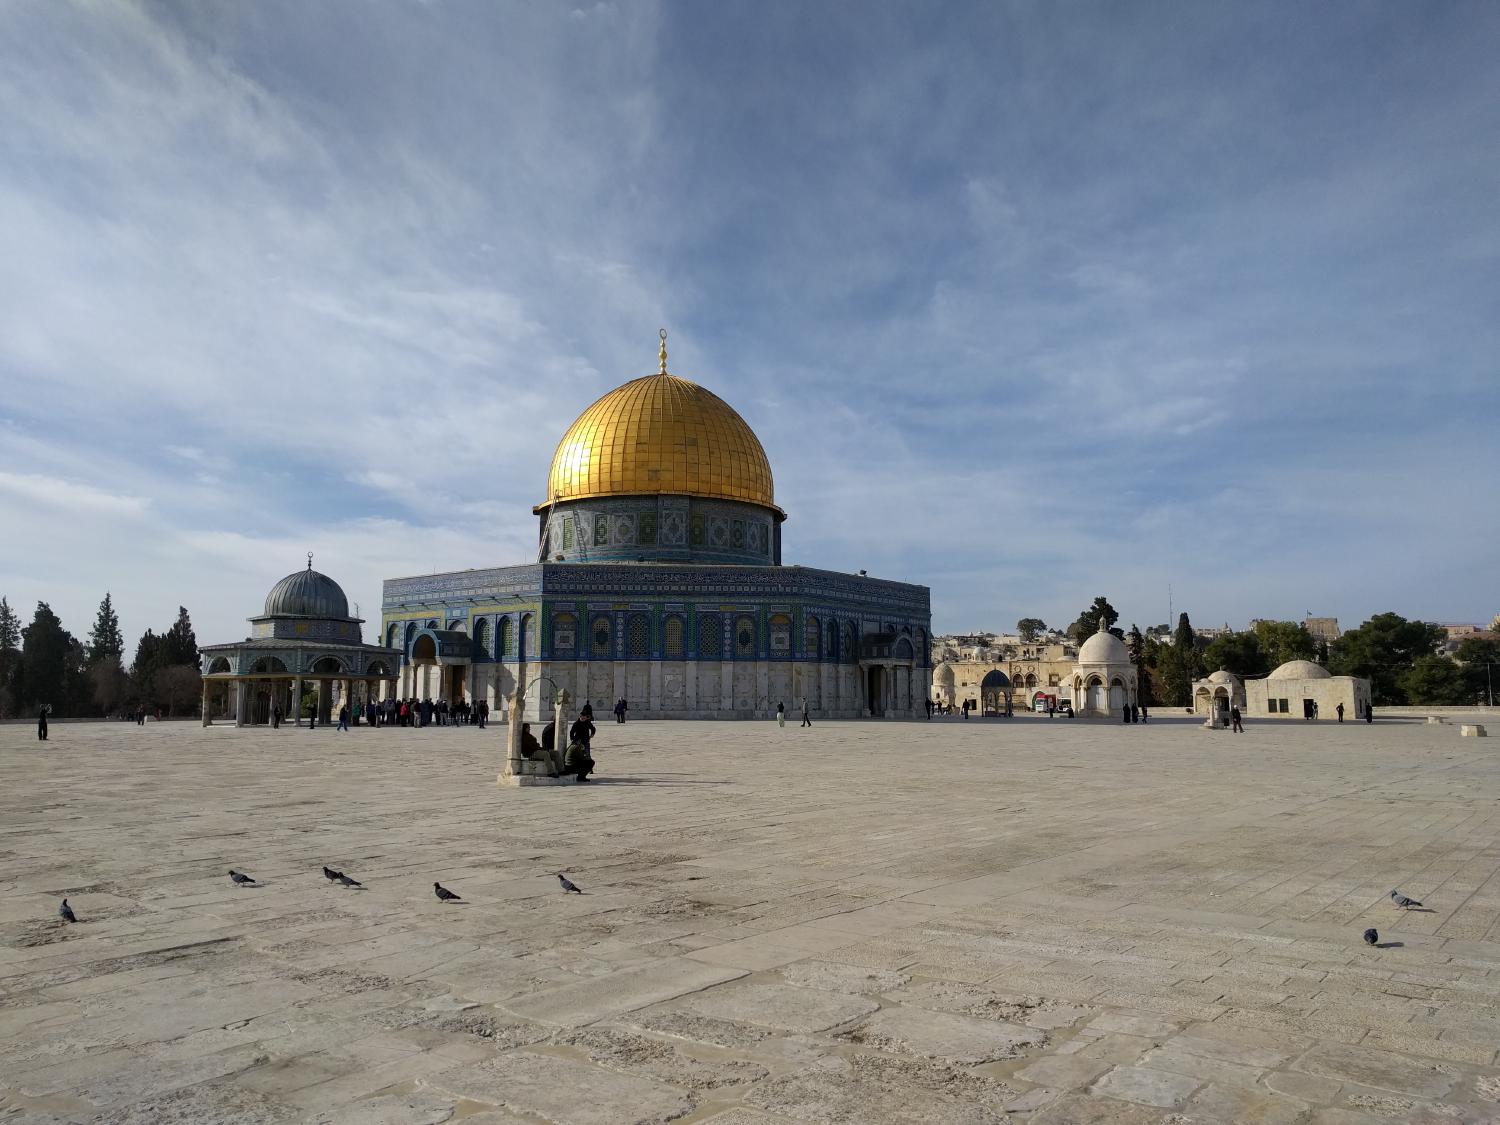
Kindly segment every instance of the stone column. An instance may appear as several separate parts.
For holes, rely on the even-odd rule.
[[[294,720],[294,726],[301,726],[301,700],[303,692],[303,679],[299,676],[293,679],[293,697],[290,712]]]
[[[558,693],[555,708],[554,729],[554,748],[560,753],[564,753],[567,747],[568,715],[569,707],[573,700],[565,688]]]
[[[521,772],[521,732],[523,703],[522,690],[519,685],[510,697],[508,709],[507,748],[507,756],[499,780],[503,783],[507,778],[519,776]]]
[[[204,727],[210,726],[212,721],[210,714],[210,690],[213,682],[205,678],[202,682],[201,705],[201,722]]]
[[[236,719],[235,723],[236,727],[243,727],[246,722],[246,715],[248,699],[247,682],[240,680],[235,682],[236,698],[235,703]]]

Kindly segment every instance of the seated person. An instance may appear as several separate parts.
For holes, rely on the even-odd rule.
[[[523,723],[521,730],[521,753],[526,760],[540,760],[548,763],[551,768],[551,776],[560,776],[564,770],[562,756],[554,749],[546,748],[532,735],[529,723]]]
[[[588,748],[582,740],[574,739],[569,742],[567,749],[565,761],[565,773],[576,774],[578,783],[587,783],[589,773],[593,771],[595,763],[589,754]]]

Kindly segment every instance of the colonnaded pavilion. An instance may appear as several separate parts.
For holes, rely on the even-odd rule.
[[[762,718],[782,702],[790,713],[803,705],[824,717],[910,716],[922,713],[930,685],[930,596],[926,586],[782,563],[782,526],[788,515],[776,504],[771,466],[758,436],[732,407],[703,386],[669,373],[664,331],[657,372],[619,386],[590,405],[564,433],[550,465],[545,499],[532,510],[539,520],[539,557],[525,564],[389,579],[383,584],[382,637],[399,658],[399,694],[404,697],[484,701],[500,714],[519,686],[527,719],[549,717],[558,691],[607,710],[624,697],[633,716],[676,718]]]

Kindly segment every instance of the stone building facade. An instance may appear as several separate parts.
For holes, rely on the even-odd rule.
[[[750,718],[771,715],[779,702],[794,714],[803,704],[822,717],[921,715],[930,687],[930,596],[926,586],[781,564],[781,526],[787,516],[775,503],[771,468],[757,436],[737,413],[709,390],[667,372],[664,337],[658,373],[623,384],[596,401],[566,430],[553,457],[545,501],[536,506],[540,545],[536,563],[386,580],[383,593],[382,639],[403,654],[397,691],[402,697],[486,700],[494,712],[519,688],[527,718],[546,718],[559,691],[606,712],[621,697],[635,718]]]
[[[1316,704],[1316,719],[1336,722],[1338,705],[1343,704],[1345,721],[1362,717],[1371,702],[1371,682],[1363,677],[1334,676],[1325,668],[1307,660],[1294,660],[1280,666],[1265,677],[1245,680],[1246,717],[1304,719],[1306,704]]]

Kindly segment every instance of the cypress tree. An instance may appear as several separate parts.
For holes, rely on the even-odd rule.
[[[17,693],[21,707],[30,708],[45,704],[60,705],[59,710],[66,710],[69,685],[69,664],[70,650],[77,642],[64,629],[60,620],[45,602],[39,602],[32,621],[23,631],[17,682]]]
[[[88,662],[91,667],[109,659],[119,660],[123,655],[124,641],[120,631],[118,618],[112,606],[111,594],[107,591],[98,609],[95,623],[91,632],[88,644]]]
[[[187,610],[180,606],[177,620],[162,639],[161,664],[165,666],[178,665],[198,665],[199,654],[195,636]]]

